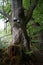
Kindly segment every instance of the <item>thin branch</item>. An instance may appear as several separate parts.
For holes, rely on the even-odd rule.
[[[34,10],[38,2],[38,0],[34,0],[34,1],[30,6],[28,10],[26,15],[26,19],[25,24],[29,23],[28,22],[31,18]]]
[[[8,14],[1,10],[0,9],[0,13],[4,16],[9,19],[9,15]]]
[[[31,4],[31,0],[30,1],[30,6]]]

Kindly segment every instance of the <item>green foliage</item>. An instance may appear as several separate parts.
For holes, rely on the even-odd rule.
[[[9,8],[11,8],[9,3],[6,3],[6,6],[4,6],[4,11],[9,14],[11,9]],[[3,9],[3,6],[2,7]]]
[[[0,30],[0,48],[7,48],[8,47],[10,42],[12,38],[11,37],[11,30],[9,22],[7,24],[7,29],[4,30]],[[7,33],[6,31],[7,30]]]
[[[41,33],[43,30],[43,0],[39,0],[38,4],[34,11],[33,12],[33,16],[31,16],[35,19],[34,20],[30,20],[28,24],[27,25],[27,32],[31,39],[31,43],[37,47],[37,48],[41,48],[40,47],[41,42],[39,38],[42,38],[40,37],[39,37]],[[38,27],[36,23],[39,23],[39,25]]]
[[[8,47],[11,40],[11,35],[7,36],[1,38],[0,36],[0,49],[3,48],[1,49],[6,48]]]
[[[28,0],[23,0],[23,5],[25,9],[28,9],[30,4],[30,1]]]
[[[24,53],[28,55],[31,56],[33,52],[34,51],[28,51]]]
[[[8,14],[12,13],[11,12],[11,9],[10,0],[1,0],[0,3],[0,10],[2,10]],[[5,18],[5,16],[1,15],[0,14],[0,19],[3,18]]]

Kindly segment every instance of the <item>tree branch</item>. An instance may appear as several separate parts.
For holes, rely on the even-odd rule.
[[[9,15],[3,11],[1,10],[0,9],[0,13],[5,16],[5,17],[9,19]]]
[[[31,19],[33,12],[33,11],[35,8],[38,2],[38,0],[34,0],[34,2],[32,3],[27,11],[26,18],[25,24],[27,24],[30,19]]]

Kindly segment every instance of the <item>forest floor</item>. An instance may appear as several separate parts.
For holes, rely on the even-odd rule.
[[[3,65],[4,64],[4,65],[43,65],[43,50],[40,50],[40,54],[34,55],[33,54],[31,56],[25,55],[22,57],[22,60],[20,56],[16,56],[17,57],[13,56],[12,58],[9,58],[9,56],[7,52],[7,50],[4,49],[0,49],[0,65]],[[21,61],[19,62],[19,60]],[[15,59],[15,58],[17,58]],[[21,60],[20,59],[21,59]]]

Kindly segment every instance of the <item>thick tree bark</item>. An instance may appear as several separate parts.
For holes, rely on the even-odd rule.
[[[29,40],[27,39],[28,36],[27,36],[27,33],[25,33],[27,31],[24,29],[25,26],[21,24],[23,24],[23,21],[24,19],[22,18],[22,16],[24,17],[24,12],[23,9],[22,9],[23,7],[22,7],[22,1],[21,0],[19,1],[18,0],[11,0],[11,3],[12,5],[11,5],[12,6],[11,9],[12,9],[12,42],[13,44],[17,44],[18,42],[19,44],[23,44],[26,50],[28,50],[28,46],[27,43],[29,43]],[[17,19],[17,21],[14,21],[14,17]],[[20,38],[19,37],[21,37],[21,42],[20,42]],[[19,23],[16,22],[19,20]],[[23,15],[21,15],[22,13]],[[16,4],[15,4],[16,3]],[[19,3],[20,3],[20,4]],[[19,16],[20,15],[20,16]],[[20,17],[21,16],[21,17]],[[23,38],[23,39],[22,39]],[[22,43],[21,43],[22,42]]]
[[[30,48],[29,49],[30,45],[30,39],[27,34],[26,27],[26,23],[27,25],[28,19],[29,21],[31,17],[34,9],[35,9],[36,5],[38,1],[37,0],[33,0],[35,1],[30,5],[29,11],[28,9],[26,17],[27,17],[26,21],[25,22],[25,17],[23,8],[22,4],[22,0],[11,0],[11,5],[12,17],[12,25],[11,23],[12,27],[12,44],[19,44],[23,44],[26,50],[29,50]],[[22,43],[20,41],[20,36],[21,38]],[[13,19],[16,18],[16,20]],[[23,41],[22,39],[23,37]]]

